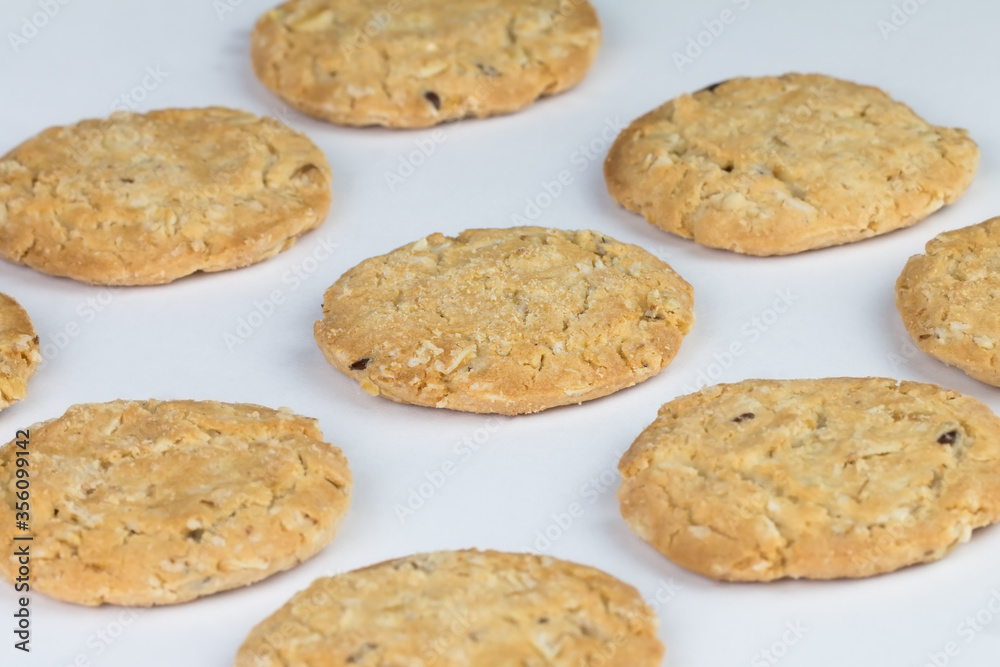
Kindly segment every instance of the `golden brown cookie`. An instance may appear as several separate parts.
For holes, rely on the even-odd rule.
[[[371,667],[393,665],[432,665],[439,667],[538,665],[553,667],[601,665],[608,667],[658,667],[665,651],[656,636],[656,617],[632,587],[598,570],[554,558],[497,552],[459,551],[415,555],[318,580],[253,629],[237,654],[236,667],[302,667],[316,665]]]
[[[588,0],[326,0],[291,0],[261,16],[251,37],[254,72],[267,87],[301,112],[339,124],[416,128],[468,117],[484,117],[517,111],[543,96],[557,94],[577,84],[589,69],[600,43],[600,24]]]
[[[27,383],[41,361],[38,338],[27,313],[15,300],[6,294],[0,293],[0,410],[26,397]]]
[[[976,379],[1000,387],[1000,301],[1000,223],[999,216],[973,226],[944,233],[929,242],[926,247],[926,254],[911,257],[896,283],[896,303],[906,328],[918,346],[925,352],[945,363],[956,366]]]
[[[643,215],[653,225],[706,246],[753,255],[781,255],[852,242],[915,224],[938,209],[958,199],[971,182],[978,163],[978,149],[965,131],[931,125],[881,90],[817,74],[788,74],[778,77],[736,78],[675,99],[634,121],[618,138],[607,156],[604,170],[610,194],[625,208]]]
[[[310,558],[332,540],[349,504],[351,475],[341,450],[325,442],[315,420],[250,404],[150,400],[72,406],[62,417],[31,427],[27,436],[0,448],[0,543],[12,546],[14,536],[31,535],[31,588],[58,599],[85,605],[114,604],[136,606],[171,604],[254,583]],[[28,530],[17,530],[17,485],[26,469],[30,488]],[[17,559],[11,547],[0,559],[0,575],[11,581],[18,575]]]
[[[663,405],[655,422],[642,433],[619,463],[624,481],[618,492],[623,517],[637,534],[677,564],[716,580],[765,581],[788,577],[822,579],[864,577],[938,559],[969,538],[974,529],[1000,520],[1000,420],[981,402],[933,385],[876,378],[834,378],[817,380],[753,380],[711,387]]]
[[[101,285],[145,285],[166,283],[198,271],[210,272],[242,267],[266,259],[291,246],[299,235],[323,223],[329,207],[331,172],[322,152],[306,137],[275,120],[215,106],[207,109],[170,109],[141,114],[119,113],[106,120],[88,120],[69,126],[51,128],[26,141],[0,159],[0,258],[50,274]]]
[[[693,323],[693,289],[665,263],[639,247],[617,241],[597,232],[518,227],[507,229],[470,229],[453,238],[435,234],[381,256],[366,260],[343,275],[325,294],[324,319],[315,323],[316,340],[330,364],[359,381],[363,390],[398,402],[476,412],[508,414],[529,413],[604,396],[652,377],[672,360]]]

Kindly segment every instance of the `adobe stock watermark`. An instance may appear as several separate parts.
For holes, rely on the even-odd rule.
[[[9,31],[7,37],[13,51],[16,55],[62,12],[62,8],[69,4],[73,0],[37,0],[38,11],[22,17],[18,32]]]
[[[674,249],[661,244],[653,248],[646,248],[649,252],[662,261],[667,262],[674,256]]]
[[[243,4],[244,0],[213,0],[212,5],[220,22],[224,21],[228,14],[232,13]]]
[[[677,596],[682,587],[675,583],[672,578],[659,580],[657,589],[654,593],[643,600],[644,604],[638,603],[620,610],[623,615],[627,625],[627,630],[623,629],[618,631],[614,636],[604,640],[596,647],[586,661],[585,666],[582,662],[580,667],[602,667],[623,663],[614,660],[615,656],[631,641],[648,626],[650,610],[654,617],[667,605],[671,603]]]
[[[611,119],[606,119],[603,127],[598,135],[579,145],[568,157],[569,168],[562,169],[550,178],[542,181],[540,190],[533,196],[526,198],[523,210],[510,215],[511,222],[517,226],[529,226],[539,219],[545,210],[552,206],[576,180],[573,170],[578,174],[586,172],[593,163],[603,159],[604,154],[619,134],[627,125],[617,116]]]
[[[77,653],[71,662],[59,665],[56,667],[91,667],[95,665],[94,659],[98,658],[104,654],[126,631],[146,610],[139,608],[124,608],[117,614],[116,618],[89,635],[85,641],[85,645],[88,651],[82,651]]]
[[[108,134],[120,121],[138,108],[140,102],[145,101],[152,92],[160,88],[170,75],[159,64],[146,66],[136,85],[112,100],[109,109],[110,113],[108,117],[100,120],[95,126],[88,126],[80,130],[80,141],[69,147],[68,154],[74,164],[83,164],[88,161],[90,153],[102,151],[104,142]]]
[[[745,354],[750,347],[761,339],[763,335],[770,331],[780,318],[791,310],[800,297],[789,288],[776,290],[772,304],[744,322],[740,328],[741,337],[734,340],[722,349],[712,353],[712,362],[697,373],[693,383],[683,385],[681,391],[685,393],[693,393],[705,386],[713,384],[722,378],[725,372],[734,366],[737,360]]]
[[[404,3],[399,0],[390,0],[382,9],[372,12],[371,17],[364,25],[356,28],[348,40],[341,40],[340,49],[347,62],[351,62],[354,55],[370,45],[371,39],[381,34],[388,28],[394,17],[402,11]]]
[[[1000,589],[995,588],[989,591],[990,595],[981,608],[965,617],[956,627],[955,633],[967,645],[975,641],[979,635],[1000,618]],[[959,642],[953,640],[946,643],[940,650],[932,651],[927,653],[927,661],[920,667],[945,667],[951,664],[953,660],[962,654],[962,647]]]
[[[439,618],[447,624],[438,634],[425,638],[415,649],[406,664],[415,667],[431,667],[447,656],[450,649],[465,638],[479,620],[479,616],[475,610],[451,607],[438,610]],[[252,649],[242,648],[236,659],[235,667],[261,667],[274,664],[275,655],[285,649],[289,643],[298,641],[301,637],[301,625],[292,618],[274,627],[252,644]],[[322,613],[329,610],[344,594],[345,579],[332,572],[327,572],[307,589],[297,594],[293,600],[298,614]],[[338,639],[345,645],[357,645],[357,651],[347,657],[347,663],[360,663],[374,647],[365,641],[365,636],[358,630],[352,629],[338,633]]]
[[[546,27],[557,25],[567,20],[573,13],[576,9],[585,4],[587,4],[587,0],[560,0],[559,6],[555,11],[550,13],[542,23]]]
[[[615,454],[611,462],[579,486],[576,498],[558,511],[550,514],[548,523],[534,531],[532,546],[521,545],[522,551],[539,555],[545,554],[585,516],[589,507],[594,505],[600,497],[617,486],[620,479],[618,472],[618,462],[625,451],[624,449]]]
[[[702,22],[704,29],[689,37],[685,46],[682,50],[674,50],[671,55],[678,72],[683,72],[684,68],[693,65],[695,61],[723,35],[728,26],[735,24],[739,15],[734,9],[727,8],[720,11],[717,17],[707,19]],[[752,4],[754,0],[731,0],[731,4],[735,5],[741,11],[747,10]]]
[[[750,663],[751,667],[770,667],[779,663],[804,636],[809,630],[800,620],[786,622],[785,629],[778,640],[774,641],[769,647],[758,652],[751,659]]]
[[[150,93],[158,89],[165,80],[170,76],[168,72],[164,71],[160,65],[146,66],[140,81],[128,91],[116,98],[111,105],[112,114],[117,113],[134,111],[146,100]]]
[[[395,171],[384,171],[384,178],[389,190],[393,192],[410,177],[432,156],[437,152],[439,145],[447,141],[447,134],[442,130],[438,129],[431,132],[429,137],[413,140],[414,150],[398,156],[398,164]]]
[[[897,32],[909,22],[910,18],[917,14],[922,6],[926,4],[929,0],[904,0],[891,6],[892,10],[887,19],[880,19],[875,23],[884,39],[884,41],[888,41],[893,33]]]
[[[271,627],[268,632],[252,644],[252,649],[241,649],[234,663],[236,667],[262,667],[275,665],[275,656],[291,642],[295,641],[301,637],[301,624],[290,617],[276,627]],[[337,575],[344,573],[327,570],[309,588],[296,594],[294,598],[297,613],[308,615],[328,611],[335,602],[343,596],[344,578]],[[362,634],[357,630],[346,630],[337,634],[339,638],[345,645],[350,644],[364,645]],[[360,656],[355,656],[348,662],[356,661]]]
[[[294,263],[281,275],[281,282],[288,288],[276,288],[260,299],[255,299],[249,312],[239,318],[233,330],[224,332],[223,341],[230,353],[235,353],[238,347],[247,341],[275,315],[291,294],[299,290],[319,269],[321,265],[332,257],[340,245],[334,241],[334,234],[329,234],[314,242],[311,253],[305,258]]]
[[[437,152],[440,145],[445,143],[449,139],[445,130],[437,129],[430,133],[429,138],[418,139],[413,141],[414,149],[399,155],[397,159],[397,164],[394,170],[385,170],[383,176],[387,186],[392,193],[410,178]],[[485,101],[499,88],[499,84],[494,82],[494,78],[486,77],[478,81],[472,95],[465,99],[458,109],[466,115]],[[436,106],[440,106],[441,102],[437,97]]]
[[[898,548],[898,544],[906,540],[907,535],[911,533],[917,523],[917,517],[905,510],[897,510],[891,521],[887,521],[876,538],[873,534],[862,551],[852,553],[851,558],[852,565],[860,571],[868,575],[874,575],[884,570],[885,558]],[[902,517],[898,514],[902,512],[906,512]]]
[[[446,629],[434,637],[424,642],[424,648],[420,651],[422,660],[412,664],[421,667],[433,667],[440,659],[448,657],[449,650],[458,642],[465,640],[474,623],[479,619],[476,612],[469,609],[457,609],[453,608],[447,611],[450,622]],[[450,659],[445,662],[452,664]]]
[[[72,344],[73,340],[80,336],[86,328],[98,318],[114,301],[115,293],[112,288],[103,288],[99,292],[80,301],[74,309],[75,317],[69,319],[54,330],[50,330],[40,336],[40,348],[42,359],[39,365],[39,369],[44,368],[47,364],[55,359]]]
[[[912,341],[908,336],[900,334],[899,339],[900,345],[897,352],[890,352],[886,353],[886,360],[888,364],[894,372],[909,364],[912,359],[918,356],[919,351]]]
[[[500,417],[492,416],[484,421],[482,425],[455,442],[452,447],[452,455],[445,459],[422,475],[419,481],[407,488],[407,495],[404,501],[395,503],[393,510],[401,524],[424,508],[429,501],[438,494],[459,471],[488,444],[494,434],[500,430],[502,423]]]

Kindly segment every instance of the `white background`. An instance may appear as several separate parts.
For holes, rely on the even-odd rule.
[[[0,287],[28,308],[50,357],[31,382],[27,400],[0,413],[0,442],[14,438],[15,430],[62,413],[70,404],[125,398],[195,398],[283,405],[320,419],[325,435],[348,455],[356,482],[352,509],[334,543],[309,563],[257,585],[173,607],[143,611],[123,630],[120,608],[83,608],[32,595],[32,653],[13,651],[14,590],[0,585],[0,665],[228,665],[249,629],[316,577],[419,551],[468,547],[522,550],[574,501],[586,511],[547,553],[599,566],[653,597],[664,580],[680,588],[660,614],[667,665],[690,667],[766,664],[757,653],[780,640],[789,621],[808,629],[779,665],[921,667],[953,641],[960,652],[948,664],[981,667],[1000,664],[1000,615],[971,636],[958,625],[984,608],[1000,584],[1000,529],[983,529],[945,561],[867,580],[743,585],[716,583],[674,567],[631,533],[618,515],[615,487],[586,495],[582,485],[615,466],[619,454],[654,417],[658,405],[682,393],[735,341],[746,349],[720,378],[883,375],[935,382],[971,394],[1000,410],[1000,392],[912,351],[893,305],[893,284],[906,259],[940,231],[976,223],[1000,212],[999,40],[1000,5],[992,2],[925,0],[899,30],[882,35],[894,9],[889,0],[686,2],[596,0],[604,25],[604,43],[592,72],[577,89],[508,117],[446,125],[436,152],[393,192],[384,176],[433,132],[343,129],[294,114],[256,82],[248,63],[248,33],[269,0],[245,0],[220,19],[211,0],[71,1],[16,54],[8,39],[37,8],[36,0],[1,0],[0,22],[0,154],[47,126],[107,115],[118,98],[142,83],[147,66],[167,73],[138,108],[223,104],[278,116],[311,136],[326,153],[335,173],[333,206],[327,222],[281,256],[245,270],[187,278],[169,286],[107,291],[0,262]],[[565,168],[575,180],[544,212],[537,224],[563,228],[592,228],[643,246],[664,258],[696,288],[697,323],[675,362],[657,378],[602,400],[510,420],[400,405],[371,397],[326,364],[311,335],[325,288],[352,265],[435,231],[454,233],[472,226],[505,226]],[[608,121],[627,121],[678,94],[738,75],[778,74],[788,71],[816,71],[881,86],[934,123],[968,128],[983,152],[982,166],[963,200],[911,229],[850,246],[773,259],[740,257],[673,238],[617,207],[606,193],[601,168],[605,150],[589,164],[573,153],[599,136]],[[403,524],[393,509],[432,472],[451,459],[458,472]],[[275,289],[287,298],[274,315],[232,352],[223,339]],[[691,63],[679,70],[672,57],[726,8],[736,19]],[[752,318],[765,316],[779,290],[791,290],[794,305],[754,339]],[[455,453],[455,443],[484,434],[490,426],[489,441],[467,461]],[[309,260],[325,238],[339,245],[323,263]],[[80,330],[62,349],[51,347],[71,322]],[[288,277],[296,265],[314,270],[297,288]],[[86,299],[111,301],[91,318]]]

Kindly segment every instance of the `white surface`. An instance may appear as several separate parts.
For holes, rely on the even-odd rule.
[[[722,585],[679,570],[630,533],[618,516],[614,488],[605,486],[619,454],[654,417],[658,405],[680,394],[736,340],[747,349],[720,378],[885,375],[935,382],[972,394],[1000,410],[1000,393],[911,350],[893,304],[893,283],[906,259],[940,231],[979,222],[998,212],[1000,127],[997,121],[1000,5],[987,1],[907,0],[915,15],[885,39],[877,21],[890,21],[894,5],[886,0],[840,2],[597,0],[606,34],[593,72],[577,89],[509,117],[447,125],[435,153],[392,193],[383,175],[432,133],[337,128],[292,113],[255,81],[248,64],[248,31],[270,0],[244,0],[220,20],[211,0],[71,1],[15,55],[7,35],[38,9],[36,0],[2,0],[0,18],[0,154],[47,126],[107,115],[118,97],[141,85],[147,66],[167,73],[139,108],[224,104],[277,115],[308,134],[325,150],[335,172],[334,205],[324,226],[275,259],[244,270],[185,279],[168,286],[107,292],[0,262],[0,287],[27,307],[46,346],[71,322],[80,330],[36,375],[27,400],[0,414],[0,442],[13,438],[16,429],[59,415],[71,404],[119,398],[200,398],[282,405],[321,419],[324,433],[348,455],[356,480],[353,508],[334,544],[307,564],[255,586],[174,607],[143,611],[122,629],[119,608],[88,609],[32,595],[32,653],[12,649],[15,593],[0,585],[0,665],[228,665],[248,630],[315,577],[414,552],[472,546],[520,550],[574,501],[586,512],[547,552],[601,567],[633,584],[648,598],[671,579],[680,588],[660,613],[668,666],[770,665],[758,652],[781,640],[787,623],[799,622],[808,630],[778,663],[784,666],[923,665],[953,641],[959,654],[937,656],[938,664],[983,667],[1000,664],[1000,613],[978,631],[959,625],[982,609],[1000,587],[1000,529],[982,530],[944,562],[864,581]],[[696,289],[697,324],[673,365],[657,378],[602,400],[525,417],[502,419],[398,405],[371,397],[325,363],[311,336],[324,289],[351,265],[435,231],[453,233],[472,226],[505,226],[565,168],[575,180],[542,215],[538,224],[564,228],[594,228],[649,249],[669,261]],[[788,71],[817,71],[879,85],[935,123],[967,127],[984,153],[979,173],[966,198],[914,228],[846,247],[763,261],[710,250],[671,237],[618,208],[606,194],[599,159],[588,163],[575,152],[617,118],[624,123],[675,95],[736,75],[773,74]],[[246,342],[230,352],[223,338],[276,288],[287,300]],[[403,524],[393,508],[448,459],[458,472]],[[735,19],[693,63],[679,71],[671,57],[725,8]],[[791,289],[794,305],[756,338],[747,334],[781,291]],[[329,238],[340,246],[296,287],[289,276]],[[455,445],[490,428],[488,442],[466,460]],[[111,300],[91,318],[86,299]]]

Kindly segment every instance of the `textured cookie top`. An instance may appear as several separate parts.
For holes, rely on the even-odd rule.
[[[24,309],[10,296],[0,293],[0,410],[21,399],[26,395],[27,382],[40,362],[39,341],[28,315]]]
[[[920,348],[943,362],[956,366],[975,378],[1000,387],[1000,308],[1000,218],[994,218],[980,224],[942,234],[927,243],[926,254],[911,257],[896,283],[896,303],[907,329]]]
[[[955,201],[970,184],[978,163],[978,149],[962,130],[933,126],[878,89],[819,75],[786,74],[780,77],[737,78],[673,100],[633,122],[615,141],[604,167],[610,194],[623,206],[642,215],[653,225],[704,245],[754,255],[781,255],[856,241],[916,223],[944,205]]]
[[[560,667],[601,664],[610,667],[657,667],[664,651],[656,636],[656,618],[632,587],[596,569],[547,557],[495,552],[459,551],[410,556],[314,582],[253,630],[237,654],[236,667],[298,667],[308,665],[356,665],[360,667],[419,664],[440,667],[468,667],[474,665],[512,665]]]
[[[258,78],[273,91],[302,112],[340,124],[416,128],[467,117],[480,117],[517,111],[540,97],[564,91],[580,81],[592,63],[600,42],[600,27],[594,8],[584,0],[325,0],[292,0],[262,16],[252,35],[252,59]]]
[[[18,446],[13,441],[0,450],[0,541],[9,545],[14,535],[31,534],[31,587],[59,599],[86,605],[113,604],[146,606],[176,603],[258,581],[311,557],[331,540],[348,507],[351,476],[341,451],[323,441],[315,420],[254,405],[183,401],[118,402],[72,406],[63,417],[30,428],[30,534],[15,530],[15,516]],[[11,550],[0,559],[0,573],[9,580],[16,576],[17,562]]]
[[[875,378],[783,381],[755,380],[711,387],[668,403],[620,461],[623,484],[619,491],[622,514],[636,532],[677,564],[713,578],[731,580],[771,580],[785,577],[830,578],[867,576],[941,558],[975,529],[1000,519],[1000,421],[986,406],[971,398],[932,385]]]
[[[400,402],[469,411],[520,414],[596,398],[652,377],[672,360],[693,322],[692,288],[665,263],[639,247],[619,242],[598,232],[521,228],[467,230],[454,239],[437,233],[382,256],[366,260],[343,275],[326,293],[323,319],[315,324],[315,336],[329,363],[359,380],[365,390]]]
[[[272,119],[217,107],[204,109],[171,109],[142,114],[121,113],[104,120],[88,120],[69,126],[51,128],[25,142],[0,159],[0,257],[48,273],[94,284],[121,285],[163,284],[197,271],[217,271],[245,266],[274,255],[290,246],[298,235],[321,224],[329,208],[331,172],[321,151],[305,136]]]

